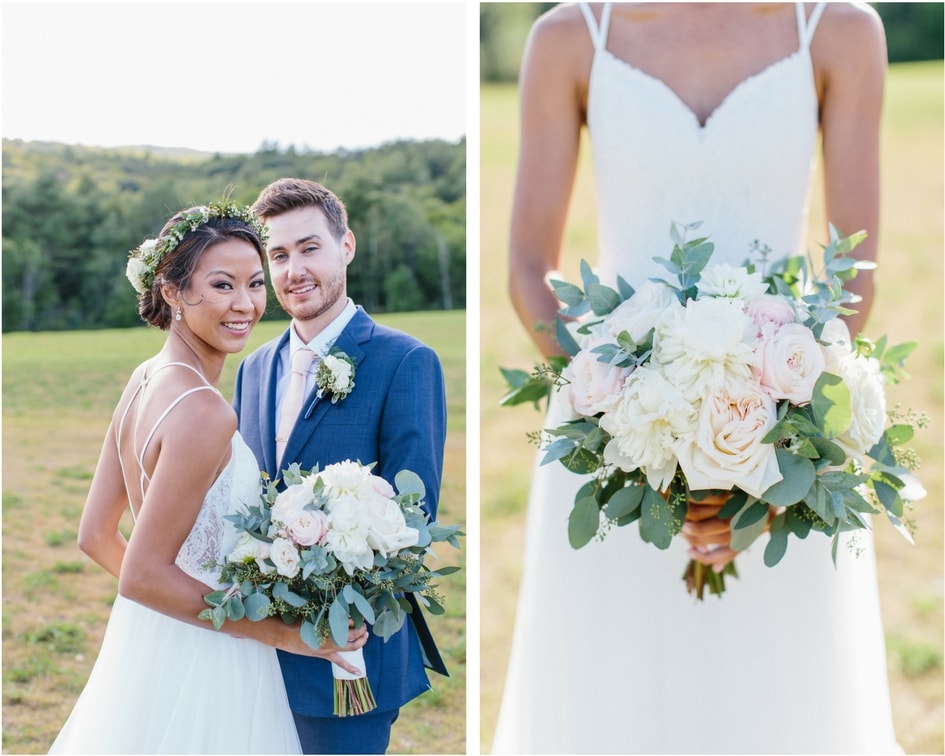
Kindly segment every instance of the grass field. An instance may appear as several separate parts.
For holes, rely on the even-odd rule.
[[[79,695],[98,652],[116,586],[114,579],[79,552],[75,542],[79,517],[112,410],[133,367],[159,350],[165,335],[153,329],[3,335],[3,616],[3,753],[45,753]],[[462,570],[440,582],[448,613],[429,621],[452,677],[430,676],[434,689],[405,706],[393,731],[391,753],[462,753],[466,751],[466,571]],[[449,419],[443,486],[439,511],[440,522],[465,524],[466,454],[465,436],[466,370],[464,311],[387,315],[377,320],[416,335],[438,351],[446,377]],[[286,322],[260,323],[252,337],[251,348],[281,332]],[[219,387],[226,397],[231,395],[238,358],[230,358]],[[465,565],[465,550],[437,549],[443,563]]]
[[[932,422],[915,444],[924,461],[920,474],[930,495],[916,506],[917,544],[912,547],[882,521],[876,531],[880,586],[895,723],[900,742],[908,753],[943,753],[943,524],[942,520],[943,208],[943,84],[941,62],[892,66],[889,74],[883,133],[883,201],[877,295],[868,331],[888,333],[892,342],[919,339],[921,347],[908,364],[912,379],[892,390],[893,401],[927,412]],[[521,568],[525,506],[534,451],[524,435],[541,427],[541,416],[527,407],[499,409],[503,385],[497,366],[528,368],[539,358],[507,300],[505,282],[507,238],[517,144],[517,108],[515,87],[489,87],[481,89],[480,220],[482,271],[480,339],[480,443],[481,531],[490,535],[481,543],[481,657],[480,736],[483,751],[489,751],[502,690]],[[594,210],[588,149],[585,144],[565,242],[564,279],[579,282],[578,261],[595,258]],[[812,209],[812,240],[825,241],[819,198]]]

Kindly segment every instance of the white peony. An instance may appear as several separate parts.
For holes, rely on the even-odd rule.
[[[699,292],[699,298],[712,297],[731,299],[736,300],[743,304],[762,296],[767,292],[768,286],[763,280],[760,272],[749,273],[746,268],[733,266],[726,263],[711,264],[703,269],[697,288]]]
[[[696,431],[676,445],[679,464],[692,490],[714,489],[727,490],[736,487],[758,498],[772,485],[782,479],[778,464],[774,445],[763,443],[762,439],[775,424],[777,411],[774,401],[753,382],[745,381],[727,385],[703,398]]]
[[[243,530],[234,548],[227,557],[227,561],[231,563],[248,563],[255,561],[262,571],[266,572],[270,570],[269,566],[263,564],[264,560],[268,559],[270,555],[270,544],[254,537],[249,533]]]
[[[353,497],[347,496],[344,499],[334,502],[328,518],[329,529],[325,537],[324,545],[342,565],[349,575],[353,575],[357,569],[368,570],[373,567],[374,553],[368,541],[369,529],[369,514],[365,512],[366,506]]]
[[[796,405],[803,405],[811,401],[815,383],[826,368],[824,353],[810,329],[801,324],[789,323],[784,325],[775,333],[764,338],[756,350],[755,374],[763,390],[776,400],[786,399]]]
[[[666,378],[692,403],[710,390],[735,380],[750,380],[756,339],[754,324],[745,313],[739,301],[720,298],[707,298],[699,300],[690,300],[686,307],[670,310],[657,326],[651,361],[659,365]]]
[[[398,504],[394,500],[383,498],[376,498],[368,508],[371,515],[367,537],[367,541],[370,547],[384,556],[388,557],[404,548],[415,546],[419,540],[419,532],[415,529],[407,526],[403,512]]]
[[[605,448],[604,457],[606,462],[613,464],[628,472],[641,468],[651,486],[659,491],[665,489],[675,473],[677,462],[674,448],[679,438],[691,430],[696,420],[696,412],[691,403],[658,371],[647,366],[642,366],[634,371],[627,379],[621,400],[613,412],[607,413],[600,419],[600,426],[613,437]]]
[[[650,330],[654,328],[667,309],[681,306],[677,297],[671,288],[663,284],[651,281],[647,281],[629,298],[616,307],[605,319],[603,326],[607,335],[614,340],[623,332],[627,332],[635,345],[643,342]]]
[[[292,542],[284,538],[276,538],[271,545],[270,554],[270,558],[275,566],[278,574],[288,578],[293,578],[297,576],[300,570],[301,562],[301,558],[298,550]]]
[[[885,387],[879,361],[874,358],[866,358],[851,351],[845,358],[839,361],[839,374],[848,387],[851,397],[852,422],[849,428],[833,440],[849,454],[862,462],[866,454],[881,437],[885,428],[887,418],[886,413]]]

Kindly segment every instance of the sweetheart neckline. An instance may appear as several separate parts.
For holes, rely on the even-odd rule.
[[[765,75],[801,58],[802,49],[800,48],[789,54],[770,63],[760,70],[740,80],[728,91],[722,99],[707,115],[704,122],[700,120],[699,115],[682,98],[676,91],[660,78],[624,60],[605,48],[600,51],[624,69],[641,77],[651,82],[661,89],[669,93],[673,100],[687,112],[700,133],[705,133],[716,115],[721,110],[744,88]]]

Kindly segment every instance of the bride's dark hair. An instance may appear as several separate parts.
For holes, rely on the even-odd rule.
[[[169,329],[173,316],[172,309],[163,296],[161,289],[162,285],[168,285],[183,293],[189,286],[194,271],[203,253],[214,245],[230,239],[242,240],[251,244],[257,252],[261,262],[265,265],[265,252],[263,243],[250,224],[238,218],[226,217],[213,217],[194,230],[187,231],[174,249],[162,259],[155,270],[153,282],[149,290],[139,297],[139,315],[147,323],[163,330]],[[196,207],[179,212],[169,219],[162,229],[159,238],[164,236],[187,215],[200,209]]]

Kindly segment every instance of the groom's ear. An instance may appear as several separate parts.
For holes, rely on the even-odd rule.
[[[356,251],[356,240],[352,231],[349,228],[342,237],[341,242],[346,266],[354,259]]]

